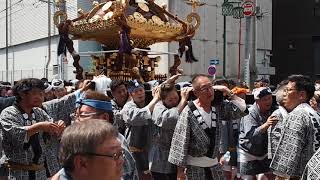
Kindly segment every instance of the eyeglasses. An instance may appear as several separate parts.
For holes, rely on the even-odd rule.
[[[197,90],[197,91],[202,92],[207,92],[212,89],[213,89],[212,86],[212,84],[208,84],[198,89]]]
[[[106,157],[111,158],[115,161],[116,161],[120,159],[120,157],[124,157],[124,150],[122,150],[118,152],[113,154],[114,155],[108,155],[95,153],[91,152],[83,153],[84,155],[95,156]]]
[[[296,90],[298,89],[292,88],[286,88],[282,91],[285,93],[287,93],[287,92]]]
[[[89,117],[100,115],[100,113],[98,112],[94,112],[88,113],[82,112],[80,113],[76,113],[76,117],[79,118],[84,119],[87,118],[91,118]]]

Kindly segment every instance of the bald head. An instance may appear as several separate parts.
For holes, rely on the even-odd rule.
[[[194,90],[195,88],[195,90],[200,88],[200,86],[201,82],[206,81],[211,81],[207,75],[203,74],[198,74],[193,77],[191,83],[192,81],[192,86]]]

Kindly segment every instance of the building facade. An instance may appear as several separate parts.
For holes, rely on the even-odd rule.
[[[47,68],[49,81],[55,78],[61,78],[54,75],[58,73],[58,71],[61,63],[63,67],[63,79],[70,80],[75,78],[74,71],[72,56],[67,54],[68,61],[60,62],[61,61],[57,54],[57,48],[59,40],[58,31],[53,22],[53,16],[56,8],[53,0],[49,0],[51,13],[51,22],[50,26],[51,32],[51,52],[50,50],[51,58],[49,62],[48,57],[48,49],[49,45],[48,40],[48,1],[31,0],[27,1],[11,0],[11,14],[9,8],[8,25],[9,50],[8,59],[8,79],[6,73],[6,20],[5,12],[1,10],[0,19],[0,81],[6,81],[13,82],[23,78],[33,77],[40,78],[46,77],[46,70]],[[68,1],[66,10],[67,10],[69,18],[73,18],[77,16],[77,11],[78,7],[85,9],[89,9],[91,6],[91,1],[79,0],[77,1]],[[74,41],[74,48],[78,51],[94,51],[102,49],[99,44],[95,42],[90,42]],[[91,66],[90,57],[84,55],[81,59],[80,63],[87,71]],[[0,9],[5,10],[6,6],[4,1],[0,1]]]

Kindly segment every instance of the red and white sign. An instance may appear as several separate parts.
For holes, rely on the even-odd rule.
[[[253,16],[255,13],[255,4],[250,0],[245,1],[242,5],[242,6],[244,9],[244,16]]]
[[[214,65],[210,65],[208,68],[208,73],[210,76],[214,76],[216,72],[216,66]]]

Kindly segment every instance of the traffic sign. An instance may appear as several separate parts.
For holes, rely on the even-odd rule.
[[[218,65],[219,63],[219,59],[214,59],[210,60],[210,65]]]
[[[208,73],[210,76],[214,76],[216,72],[216,66],[214,65],[210,65],[208,68]]]
[[[246,0],[242,5],[242,6],[244,10],[244,15],[247,16],[253,16],[255,13],[255,6],[254,2],[253,2],[250,0]]]

